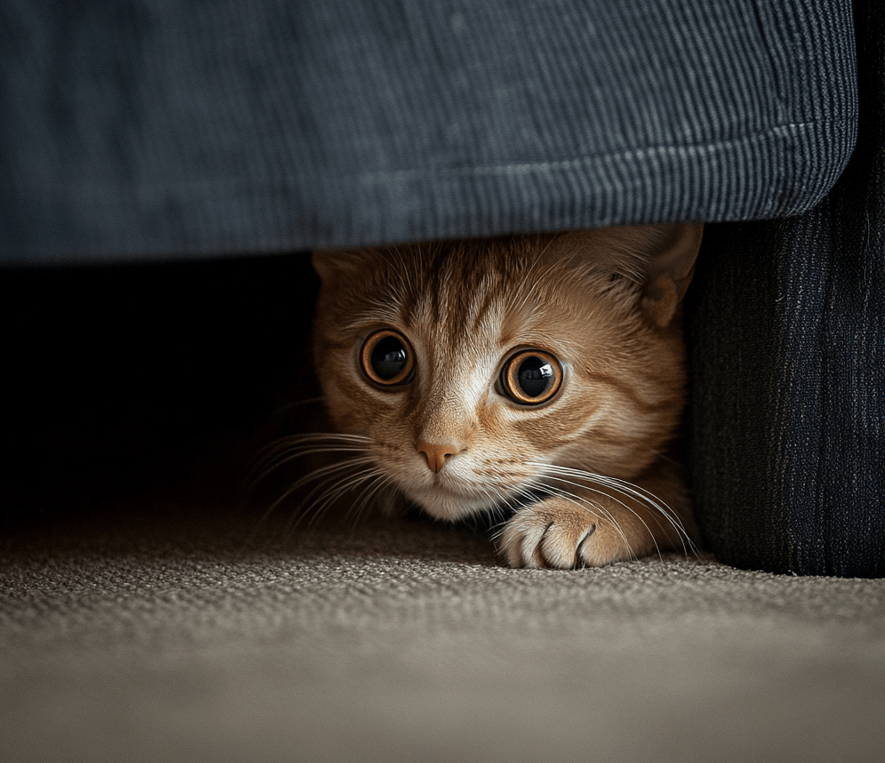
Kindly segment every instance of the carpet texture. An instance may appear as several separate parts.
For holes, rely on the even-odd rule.
[[[127,520],[63,522],[5,532],[0,543],[0,758],[4,761],[391,761],[686,760],[880,761],[885,737],[885,580],[798,578],[735,570],[707,559],[688,560],[675,556],[571,572],[511,570],[500,565],[484,535],[406,520],[369,521],[354,529],[328,527],[294,535],[275,522],[257,532],[254,516],[203,518],[193,508],[165,499]]]

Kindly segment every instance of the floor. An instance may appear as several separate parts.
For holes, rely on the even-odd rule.
[[[341,761],[458,760],[857,761],[881,760],[885,733],[885,581],[779,577],[676,556],[569,572],[512,570],[501,566],[484,534],[407,520],[370,520],[355,528],[332,526],[292,535],[281,519],[259,527],[254,515],[238,516],[149,497],[133,520],[71,521],[19,530],[3,539],[0,584],[0,759],[7,761]]]

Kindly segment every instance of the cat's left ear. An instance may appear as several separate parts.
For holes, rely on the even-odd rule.
[[[703,224],[677,224],[657,226],[658,232],[650,257],[646,264],[646,276],[641,299],[641,305],[645,313],[653,322],[662,327],[667,326],[672,320],[693,276],[695,263],[701,242],[703,231]]]

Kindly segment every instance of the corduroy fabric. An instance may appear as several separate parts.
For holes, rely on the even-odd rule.
[[[691,326],[694,384],[691,463],[698,515],[709,546],[721,560],[741,567],[807,575],[885,576],[885,223],[885,10],[873,0],[856,2],[861,112],[859,142],[848,168],[824,202],[796,219],[709,228],[694,290],[696,302]]]
[[[666,220],[736,220],[797,214],[813,206],[836,180],[854,145],[856,104],[853,40],[849,0],[637,0],[631,3],[574,0],[392,3],[379,0],[273,0],[201,2],[194,0],[87,0],[72,4],[38,0],[2,0],[0,11],[0,253],[6,263],[285,250]]]

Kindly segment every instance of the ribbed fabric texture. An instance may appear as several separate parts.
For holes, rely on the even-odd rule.
[[[635,0],[631,2],[486,0],[482,2],[354,0],[293,1],[87,0],[72,4],[38,0],[2,0],[0,18],[0,257],[15,262],[271,251],[665,220],[736,220],[797,214],[813,206],[835,181],[854,145],[856,108],[853,40],[849,0]]]
[[[885,204],[885,10],[876,0],[860,0],[856,5],[861,112],[858,146],[847,169],[825,201],[806,214],[791,220],[709,228],[693,291],[697,301],[691,322],[694,381],[691,464],[697,512],[709,546],[722,561],[744,567],[804,575],[885,576]]]

